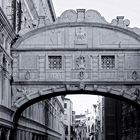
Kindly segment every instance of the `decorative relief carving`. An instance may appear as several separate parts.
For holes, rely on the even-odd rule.
[[[14,92],[15,92],[14,98],[13,101],[14,103],[18,100],[23,97],[25,97],[29,94],[31,90],[30,90],[25,87],[21,87],[23,88],[15,88]]]
[[[73,71],[72,69],[72,74],[71,79],[74,80],[86,80],[87,82],[87,80],[91,81],[92,76],[91,78],[91,70],[78,70],[74,69]]]
[[[80,80],[83,80],[85,77],[85,72],[84,71],[80,71],[79,74],[79,76],[78,76]]]
[[[123,28],[127,28],[129,26],[130,22],[128,19],[125,19],[124,21],[124,16],[117,16],[117,18],[112,20],[111,24],[115,26],[118,26]]]
[[[133,71],[132,74],[132,78],[133,80],[137,80],[138,76],[137,72],[135,71]]]
[[[75,41],[75,44],[78,44],[76,45],[81,44],[87,44],[87,35],[85,29],[85,27],[76,27]]]
[[[28,80],[30,79],[30,72],[28,70],[25,74],[25,79]]]
[[[85,19],[86,22],[90,22],[103,23],[108,23],[105,19],[105,18],[100,15],[100,13],[94,10],[88,10],[87,12],[86,10]]]
[[[84,56],[80,56],[76,58],[75,61],[75,69],[85,69],[86,67],[86,60]]]
[[[19,57],[19,53],[15,52],[17,53],[12,53],[12,57],[14,58],[18,58]]]
[[[80,22],[85,20],[85,9],[77,9],[77,21]]]
[[[64,11],[60,17],[58,18],[56,22],[58,23],[67,22],[84,22],[82,21],[89,22],[104,23],[108,24],[108,22],[104,19],[106,18],[102,17],[100,13],[94,10],[91,10],[85,11],[85,9],[77,9],[77,12],[73,10],[68,10]]]
[[[132,94],[132,100],[136,101],[136,102],[140,103],[140,92],[139,88],[136,88],[134,92]]]
[[[84,82],[80,82],[79,88],[82,90],[84,90],[86,86]]]
[[[86,69],[86,60],[84,56],[80,56],[76,58],[75,61],[75,68],[76,70],[80,70],[78,75],[78,79],[83,80],[85,77],[85,73],[86,72],[82,71]]]
[[[76,22],[77,18],[77,14],[76,11],[72,10],[67,10],[63,12],[61,16],[57,19],[57,22]]]

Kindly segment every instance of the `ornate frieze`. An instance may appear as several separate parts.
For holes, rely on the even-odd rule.
[[[73,91],[77,92],[75,91],[84,90],[90,92],[95,92],[103,93],[103,95],[110,93],[110,94],[115,95],[122,96],[133,101],[137,103],[140,103],[140,98],[139,87],[134,87],[136,86],[131,87],[127,87],[122,85],[121,86],[109,85],[103,85],[87,84],[83,81],[80,82],[76,84],[57,85],[51,85],[47,87],[44,87],[40,86],[32,88],[28,86],[13,87],[14,94],[16,94],[13,97],[13,105],[17,107],[18,107],[24,103],[26,99],[26,101],[31,100],[40,96],[50,94],[56,94],[60,92]]]
[[[84,44],[82,45],[87,44],[87,34],[85,30],[85,27],[78,27],[76,28],[75,39],[75,44],[79,45],[78,44],[80,45],[81,43],[81,45]]]
[[[112,20],[111,24],[115,26],[118,26],[123,28],[127,28],[129,26],[130,22],[128,19],[125,19],[124,21],[124,16],[117,16],[117,18]]]

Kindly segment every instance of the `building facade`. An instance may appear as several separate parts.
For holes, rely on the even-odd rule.
[[[12,68],[13,60],[11,54],[11,46],[16,40],[18,36],[16,33],[20,32],[25,33],[23,25],[26,19],[27,22],[25,26],[29,28],[26,31],[34,30],[33,25],[35,20],[39,21],[39,17],[42,16],[41,19],[45,19],[49,20],[49,24],[55,20],[55,15],[51,1],[46,2],[45,4],[40,2],[41,3],[39,9],[43,9],[42,5],[46,6],[46,10],[44,15],[39,15],[40,11],[35,8],[35,1],[26,1],[14,0],[10,1],[2,0],[0,3],[0,139],[5,140],[9,139],[10,131],[12,127],[12,121],[15,110],[12,105],[12,100],[13,92],[11,91],[12,85]],[[64,119],[64,108],[63,97],[55,97],[42,101],[31,106],[24,111],[19,122],[16,135],[15,134],[15,139],[19,140],[35,140],[46,139],[57,140],[65,138],[65,130],[63,121]],[[47,22],[43,25],[48,24]],[[32,24],[32,28],[30,27]],[[18,98],[20,97],[15,97]]]
[[[11,116],[14,112],[15,111],[11,110],[11,104],[12,98],[11,85],[12,67],[12,59],[10,50],[12,41],[13,40],[16,38],[16,35],[6,16],[1,7],[0,8],[0,139],[6,140],[9,134],[9,132],[12,126],[12,123]]]
[[[103,133],[102,137],[104,137],[101,139],[108,140],[117,140],[121,139],[121,102],[115,99],[104,97],[106,98],[102,98],[104,103],[103,102],[104,106],[103,105],[104,109],[104,116],[102,124],[103,128]]]
[[[74,130],[73,126],[74,122],[73,115],[73,104],[71,100],[67,98],[64,98],[64,117],[65,131],[65,140],[74,140]]]
[[[86,115],[85,114],[81,115],[83,114],[79,115],[76,115],[75,120],[76,123],[75,128],[76,136],[76,140],[82,140],[80,139],[85,140],[87,139],[86,136],[87,131],[86,120]]]
[[[60,139],[65,137],[64,133],[63,114],[63,101],[59,98],[52,98],[52,100],[41,101],[53,95],[59,95],[69,93],[91,93],[103,95],[111,95],[128,101],[136,105],[140,104],[139,86],[140,80],[140,68],[139,61],[140,57],[139,53],[140,45],[140,29],[136,28],[130,28],[129,25],[130,22],[122,16],[119,16],[110,23],[108,23],[96,10],[90,10],[78,9],[77,11],[71,10],[65,11],[56,21],[52,3],[50,0],[45,1],[25,0],[1,0],[0,3],[2,8],[0,8],[0,46],[0,140],[11,139],[11,135],[21,139],[40,139],[50,137],[47,139]],[[130,132],[127,125],[124,125],[123,138],[129,138],[127,132]],[[105,112],[109,113],[107,121],[110,116],[113,121],[114,117],[115,111],[111,108],[111,112],[106,112],[108,111],[105,107]],[[136,125],[133,133],[138,137],[139,129],[138,130],[139,125]],[[107,135],[114,138],[115,132],[109,131]],[[43,117],[35,111],[37,110],[44,114]],[[110,104],[115,107],[112,101]],[[22,114],[23,108],[26,110]],[[52,123],[57,122],[57,126]],[[111,123],[109,127],[114,127]],[[123,109],[126,114],[127,110]],[[23,115],[16,120],[21,114]],[[13,129],[18,125],[17,129]],[[124,117],[124,120],[129,119]],[[50,118],[46,117],[48,114]],[[13,134],[9,132],[13,132],[16,130]]]
[[[103,103],[102,110],[103,113],[102,118],[102,123],[100,124],[101,128],[100,128],[102,133],[101,138],[102,136],[102,140],[119,140],[117,139],[124,140],[128,139],[135,140],[139,140],[140,136],[140,132],[139,127],[140,123],[139,114],[140,116],[140,111],[136,108],[127,103],[110,98],[105,97],[104,99],[103,97],[101,102]]]

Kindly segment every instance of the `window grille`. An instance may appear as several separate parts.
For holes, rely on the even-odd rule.
[[[104,69],[114,69],[115,67],[115,56],[101,56],[101,67]]]
[[[62,56],[48,56],[49,64],[49,69],[62,69]]]

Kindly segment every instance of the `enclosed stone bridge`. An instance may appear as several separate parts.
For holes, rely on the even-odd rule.
[[[17,111],[21,109],[22,110],[34,103],[49,97],[68,94],[78,94],[82,93],[87,94],[110,96],[117,98],[124,99],[138,105],[140,104],[140,33],[140,29],[136,28],[128,28],[130,21],[121,16],[119,16],[110,23],[107,22],[97,11],[91,10],[86,11],[82,9],[78,9],[77,11],[69,10],[65,11],[57,20],[54,24],[39,28],[27,33],[19,38],[12,48],[13,64],[13,82],[12,86],[13,100],[13,106]]]

